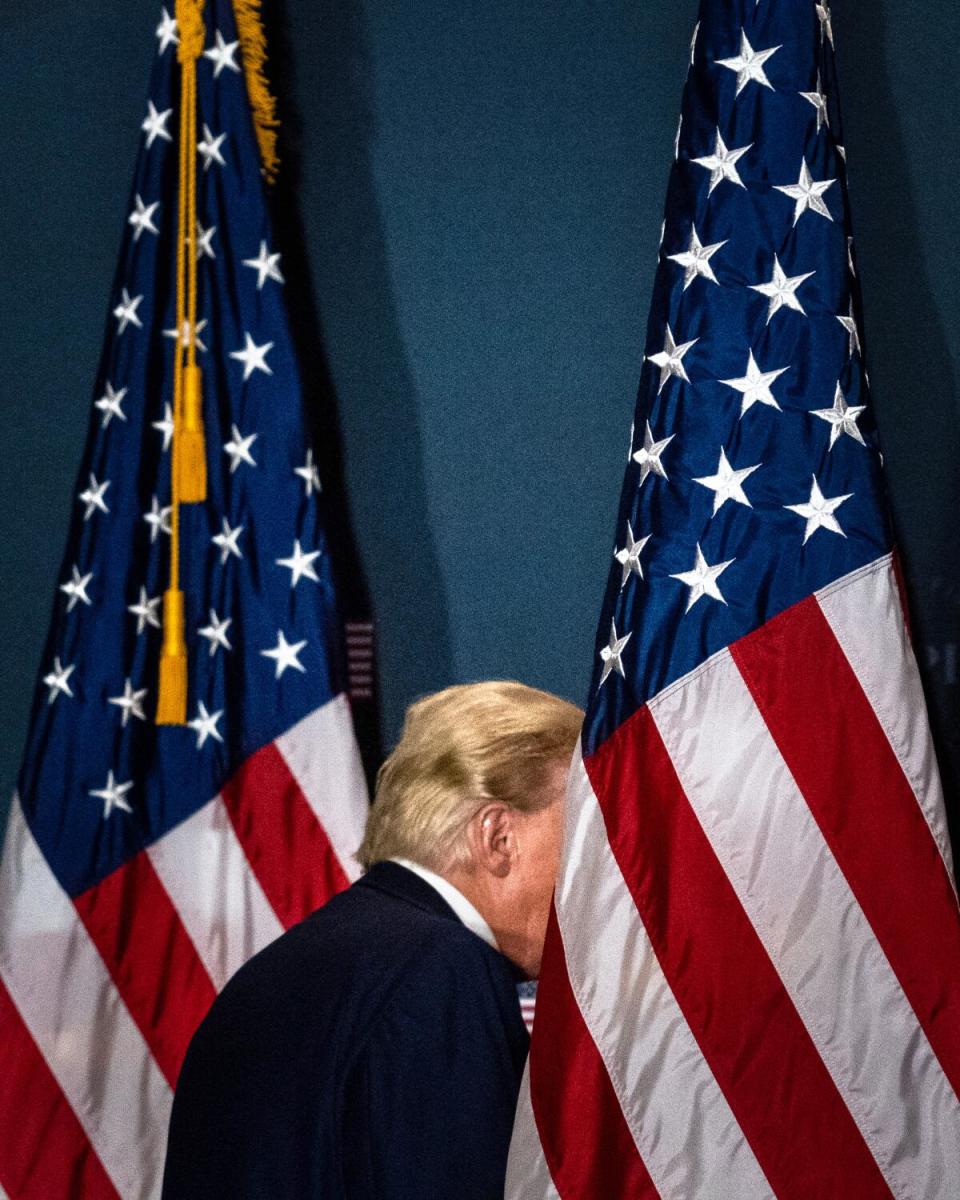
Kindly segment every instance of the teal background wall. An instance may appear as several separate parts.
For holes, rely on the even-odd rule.
[[[449,682],[508,674],[583,701],[622,475],[695,0],[265,0],[284,119],[285,173],[277,194],[282,245],[329,484],[342,472],[344,512],[357,552],[343,587],[354,606],[368,596],[378,623],[381,725],[388,745],[411,698]],[[0,655],[0,796],[12,790],[59,569],[141,119],[158,12],[153,0],[49,0],[6,7],[0,17],[3,319],[0,323]],[[866,318],[866,343],[924,675],[954,806],[960,751],[960,403],[957,392],[960,237],[957,215],[960,11],[954,0],[914,5],[836,0],[834,13]]]

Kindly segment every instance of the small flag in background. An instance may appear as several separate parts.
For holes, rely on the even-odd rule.
[[[305,431],[297,369],[287,324],[283,264],[273,240],[262,173],[271,160],[256,4],[214,0],[163,9],[140,147],[70,534],[0,871],[0,1192],[12,1197],[141,1198],[158,1196],[173,1087],[189,1040],[217,992],[248,957],[343,887],[358,873],[351,857],[362,835],[368,798],[343,685],[336,606],[324,528],[324,497]],[[174,534],[178,537],[187,673],[185,724],[157,725],[158,673]],[[206,500],[173,505],[171,459],[180,444],[173,359],[188,356],[190,341],[203,396],[194,483]],[[185,40],[195,40],[196,132],[179,156]],[[179,195],[194,161],[196,211],[178,268]],[[192,258],[197,267],[195,314],[180,289]]]
[[[532,1033],[535,1014],[537,985],[532,981],[526,981],[518,984],[518,993],[522,1017],[528,1033]]]
[[[692,1199],[955,1197],[960,1171],[960,924],[944,809],[920,685],[901,606],[863,354],[829,6],[812,0],[702,0],[670,184],[642,378],[598,640],[591,698],[569,792],[565,851],[539,988],[537,1015],[511,1152],[507,1196]]]

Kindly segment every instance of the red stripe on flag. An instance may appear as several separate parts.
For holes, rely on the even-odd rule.
[[[12,1200],[51,1200],[55,1197],[81,1197],[85,1200],[119,1200],[117,1192],[4,986],[0,981],[0,1131],[0,1185]]]
[[[531,1100],[541,1144],[555,1185],[562,1198],[602,1197],[606,1200],[652,1200],[659,1196],[635,1145],[602,1059],[579,1010],[566,970],[563,947],[555,912],[551,910],[537,1000],[537,1015],[530,1048],[530,1082]]]
[[[613,850],[674,995],[773,1191],[782,1200],[890,1198],[890,1191],[855,1122],[837,1090],[692,809],[648,708],[641,708],[585,763],[603,812]]]
[[[960,914],[944,862],[909,783],[869,701],[818,603],[812,598],[794,606],[731,648],[732,655],[777,745],[888,960],[955,1092],[960,1096]]]
[[[348,886],[349,882],[328,838],[278,749],[271,743],[258,751],[243,764],[223,790],[223,799],[241,845],[266,896],[284,927],[289,928]]]
[[[190,1040],[216,997],[215,988],[171,900],[145,851],[140,853],[74,900],[76,910],[97,948],[125,1004],[167,1081],[174,1087]]]

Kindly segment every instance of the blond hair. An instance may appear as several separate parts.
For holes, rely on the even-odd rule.
[[[388,858],[405,857],[435,871],[445,870],[463,855],[462,834],[474,815],[488,802],[497,801],[522,812],[535,812],[549,801],[544,794],[547,772],[553,764],[568,764],[584,719],[580,708],[555,696],[512,681],[491,681],[449,688],[420,700],[408,708],[399,743],[378,772],[375,798],[357,859],[365,869]]]

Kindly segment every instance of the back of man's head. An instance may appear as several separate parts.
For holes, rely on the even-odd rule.
[[[491,681],[452,687],[418,701],[408,709],[400,741],[379,771],[374,803],[357,857],[364,869],[389,858],[407,858],[439,873],[466,864],[470,855],[465,833],[473,817],[488,804],[497,803],[524,815],[533,813],[553,799],[547,786],[552,768],[568,766],[584,716],[578,707],[555,696],[512,681]]]

